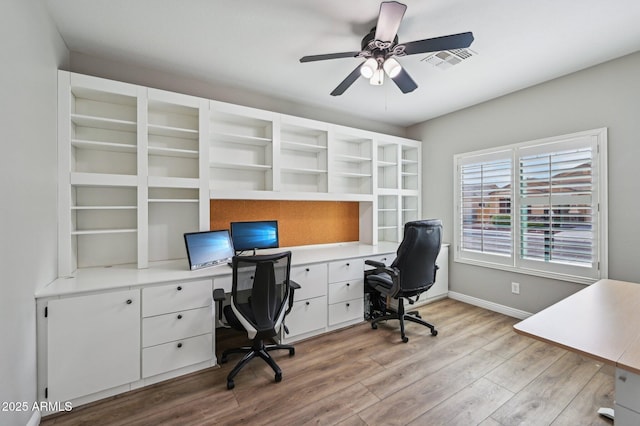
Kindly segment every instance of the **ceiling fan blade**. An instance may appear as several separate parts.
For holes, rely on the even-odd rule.
[[[344,52],[329,54],[314,55],[306,56],[299,59],[301,63],[307,62],[324,60],[341,58],[354,57],[358,56],[360,54],[359,50],[354,52]]]
[[[405,48],[404,53],[408,55],[439,51],[464,48],[469,47],[474,40],[472,32],[466,32],[464,33],[456,34],[433,38],[403,43]]]
[[[401,3],[394,1],[382,2],[380,8],[379,15],[376,27],[375,40],[390,42],[393,42],[399,28],[401,21],[406,10],[407,6]]]
[[[408,93],[414,90],[418,87],[414,80],[410,76],[403,68],[396,76],[392,78],[394,82],[403,93]]]
[[[360,69],[362,65],[361,63],[330,93],[333,96],[338,96],[344,93],[360,76]]]

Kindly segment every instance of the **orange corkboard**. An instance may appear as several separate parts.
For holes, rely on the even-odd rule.
[[[229,229],[231,221],[278,220],[280,246],[285,247],[355,241],[359,241],[359,202],[301,201],[252,200],[210,200],[210,230]]]

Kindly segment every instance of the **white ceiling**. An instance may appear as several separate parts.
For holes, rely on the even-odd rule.
[[[470,47],[477,55],[445,71],[421,61],[427,54],[403,57],[398,59],[420,87],[413,92],[405,95],[389,80],[382,86],[372,86],[360,78],[340,97],[328,95],[362,60],[351,58],[301,64],[298,58],[308,55],[360,50],[361,39],[376,23],[380,0],[45,0],[63,38],[71,51],[148,67],[193,78],[215,85],[238,87],[275,97],[405,127],[618,57],[640,50],[640,0],[402,0],[408,7],[398,33],[400,43],[468,31],[473,31],[476,40]]]

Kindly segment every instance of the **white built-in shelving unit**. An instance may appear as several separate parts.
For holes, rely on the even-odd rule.
[[[376,223],[378,241],[398,242],[402,240],[404,223],[421,219],[420,189],[421,185],[421,143],[414,141],[389,137],[378,137],[377,142],[377,192]]]
[[[149,261],[184,258],[183,232],[206,229],[209,223],[208,200],[208,169],[202,167],[203,140],[201,127],[207,125],[208,104],[197,98],[68,72],[60,71],[59,76],[59,232],[59,274],[64,277],[79,268],[131,263],[146,267]]]
[[[182,233],[209,229],[209,199],[265,199],[331,201],[351,201],[360,203],[360,242],[372,244],[382,241],[401,241],[403,223],[420,218],[421,142],[292,116],[68,72],[60,71],[59,76],[59,243],[59,270],[62,277],[78,268],[133,263],[144,269],[151,262],[185,257]]]
[[[274,190],[273,180],[274,172],[274,124],[275,114],[268,112],[214,101],[210,101],[209,145],[210,189],[213,197],[232,198],[237,194],[244,192],[265,192]]]
[[[328,192],[328,179],[329,171],[328,152],[329,148],[328,141],[329,127],[327,123],[287,116],[282,116],[280,123],[280,149],[279,153],[280,163],[279,186],[281,191],[295,193],[324,194]]]

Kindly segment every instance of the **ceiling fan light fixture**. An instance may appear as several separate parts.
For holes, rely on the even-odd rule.
[[[384,61],[383,66],[384,70],[390,78],[394,78],[395,77],[401,72],[402,68],[399,62],[392,57],[390,57]]]
[[[374,75],[378,68],[378,64],[376,60],[373,58],[368,58],[363,64],[360,68],[360,72],[362,77],[369,79],[373,78]]]
[[[374,71],[373,75],[369,80],[371,85],[382,85],[384,82],[384,70],[380,67]]]

